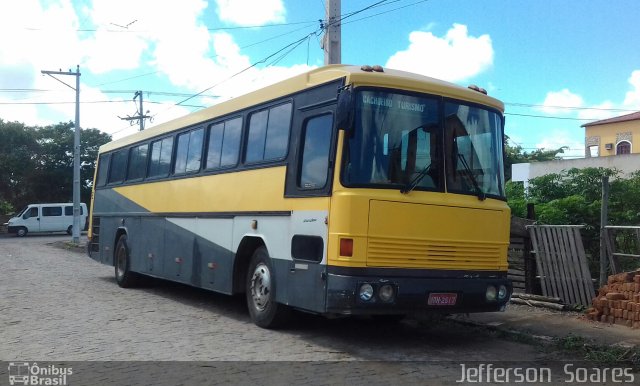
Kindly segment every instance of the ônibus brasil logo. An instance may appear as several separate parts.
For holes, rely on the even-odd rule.
[[[35,362],[30,364],[29,362],[9,362],[8,370],[9,372],[9,383],[11,386],[16,385],[34,385],[57,386],[63,386],[68,384],[68,376],[73,374],[72,367],[61,367],[54,364],[44,366],[40,366]]]

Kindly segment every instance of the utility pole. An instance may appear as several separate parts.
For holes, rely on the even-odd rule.
[[[80,109],[79,111],[80,105],[80,76],[79,65],[78,65],[75,73],[71,71],[66,72],[58,71],[48,71],[42,70],[41,73],[49,76],[62,83],[76,92],[75,126],[73,152],[74,156],[73,175],[73,215],[72,238],[72,242],[78,246],[80,239]],[[53,75],[71,75],[76,77],[76,83],[75,88],[58,79]]]
[[[609,183],[608,176],[602,176],[601,181],[602,185],[601,202],[600,240],[600,269],[599,282],[600,288],[607,283],[607,263],[609,259],[609,254],[610,252],[606,246],[607,241],[606,238],[608,235],[605,228],[607,224],[608,220]]]
[[[144,114],[143,111],[143,91],[137,91],[134,95],[134,102],[139,96],[139,109],[137,115],[124,117],[119,117],[120,119],[130,121],[130,124],[133,125],[133,121],[138,120],[139,124],[139,131],[144,131],[144,120],[148,118],[152,120],[152,117]]]
[[[325,17],[326,25],[324,25],[325,33],[323,39],[323,47],[325,54],[324,64],[341,64],[341,0],[325,0],[326,13]]]

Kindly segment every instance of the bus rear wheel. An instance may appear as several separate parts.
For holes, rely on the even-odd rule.
[[[138,282],[138,275],[130,270],[131,261],[127,243],[127,235],[122,235],[118,240],[114,256],[115,277],[118,285],[123,288],[130,288],[135,286]]]
[[[267,249],[263,246],[255,250],[251,259],[247,276],[246,291],[247,304],[252,321],[261,328],[276,328],[285,324],[289,318],[291,310],[285,305],[276,302],[276,280]]]

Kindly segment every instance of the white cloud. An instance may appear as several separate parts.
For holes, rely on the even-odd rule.
[[[568,147],[563,151],[565,152],[558,155],[564,158],[569,158],[584,157],[584,142],[575,139],[575,135],[563,130],[555,130],[552,135],[547,137],[541,142],[536,144],[536,148],[540,149],[544,148],[546,150],[554,150],[563,147]]]
[[[571,108],[581,108],[584,104],[584,99],[579,95],[573,93],[566,88],[560,91],[554,91],[548,92],[543,103],[543,106],[539,108],[545,113],[559,115],[567,115],[572,114],[577,110]]]
[[[406,50],[400,51],[391,56],[387,62],[386,67],[417,73],[454,82],[469,79],[483,72],[492,66],[494,53],[490,36],[486,34],[478,37],[470,36],[466,25],[454,24],[444,37],[437,37],[430,32],[416,31],[410,33],[409,38],[410,44]]]
[[[218,15],[222,21],[241,26],[251,26],[264,25],[269,23],[284,22],[286,13],[282,0],[216,0]]]
[[[636,70],[632,72],[632,73],[628,81],[631,85],[632,89],[626,93],[625,98],[623,104],[628,108],[640,110],[640,70]]]

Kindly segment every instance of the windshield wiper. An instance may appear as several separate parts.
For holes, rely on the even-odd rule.
[[[430,170],[433,163],[431,163],[425,167],[420,171],[416,177],[415,177],[400,190],[401,193],[406,194],[407,194],[412,191]]]
[[[471,181],[479,200],[486,200],[486,193],[482,191],[476,179],[463,154],[458,154],[458,157],[464,168],[464,175]]]

